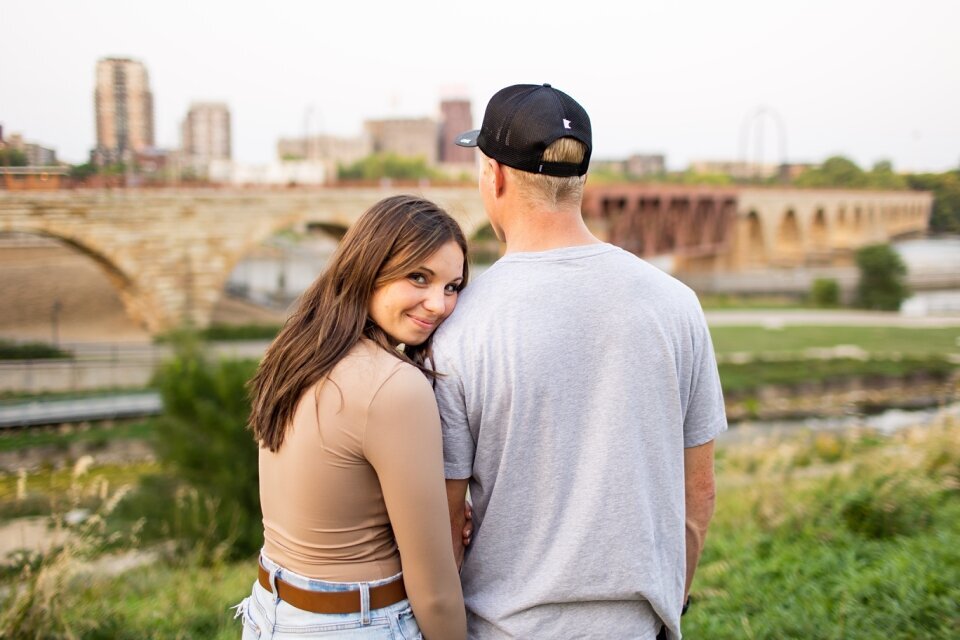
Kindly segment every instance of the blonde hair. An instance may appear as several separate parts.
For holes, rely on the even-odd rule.
[[[552,207],[574,205],[578,207],[582,199],[586,176],[559,177],[523,171],[504,165],[504,169],[519,186],[522,194],[527,200],[541,204],[546,204]],[[564,137],[556,140],[545,149],[543,156],[543,162],[561,162],[578,164],[582,162],[586,152],[586,146],[581,142],[571,137]]]

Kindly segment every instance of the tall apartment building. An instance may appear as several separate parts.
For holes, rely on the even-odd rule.
[[[405,157],[422,157],[428,166],[436,166],[438,159],[438,123],[430,118],[396,119],[368,120],[363,125],[372,142],[373,151],[377,153],[390,153]]]
[[[217,160],[230,160],[232,156],[231,139],[231,121],[229,107],[224,103],[193,103],[181,125],[181,149],[183,162],[204,174],[210,162]]]
[[[154,146],[154,125],[153,100],[146,68],[142,63],[128,58],[105,58],[98,61],[96,71],[95,105],[97,138],[97,145],[94,155],[95,162],[102,164],[124,160],[134,153],[143,151]]]
[[[474,129],[470,101],[466,99],[446,99],[441,101],[440,107],[441,117],[439,148],[439,160],[444,163],[471,164],[475,162],[475,149],[457,146],[453,141],[458,134]]]

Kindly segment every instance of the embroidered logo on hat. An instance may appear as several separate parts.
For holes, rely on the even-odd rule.
[[[565,129],[571,129],[571,124],[570,120],[566,119],[563,119],[563,124]]]

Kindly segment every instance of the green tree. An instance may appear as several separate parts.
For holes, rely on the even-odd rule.
[[[246,384],[256,370],[256,361],[210,361],[204,355],[199,344],[180,335],[174,358],[162,364],[154,380],[164,402],[164,414],[158,424],[156,445],[159,456],[184,480],[198,490],[216,501],[216,533],[222,540],[233,540],[231,551],[234,556],[244,556],[254,552],[262,543],[262,526],[259,502],[258,467],[258,449],[246,427],[250,407]]]
[[[907,181],[910,188],[918,190],[932,191],[934,196],[933,208],[928,229],[935,233],[960,233],[960,169],[939,174],[915,174],[907,177]]]
[[[879,189],[907,189],[909,186],[906,178],[894,171],[892,163],[886,160],[882,160],[875,163],[872,169],[867,175],[869,187]]]
[[[0,166],[8,166],[12,167],[23,166],[28,166],[27,158],[24,152],[18,149],[6,148],[0,148]]]
[[[71,166],[69,173],[70,177],[77,180],[84,180],[96,174],[98,170],[95,164],[91,162]]]
[[[810,299],[813,304],[818,307],[835,307],[839,306],[840,300],[840,289],[837,280],[830,278],[817,278],[812,284],[810,295]]]
[[[436,173],[428,167],[426,161],[421,157],[408,158],[392,154],[374,154],[349,165],[339,167],[338,176],[340,180],[377,180],[385,178],[408,180],[430,179],[436,177]]]
[[[863,188],[869,186],[869,176],[854,162],[843,156],[834,156],[829,158],[819,167],[806,171],[797,178],[795,185],[803,187],[815,187],[819,188],[830,187]]]
[[[856,261],[859,271],[859,280],[857,288],[857,305],[863,308],[878,310],[898,310],[902,301],[910,294],[904,279],[907,272],[906,266],[898,253],[888,245],[872,245],[860,249],[856,255]]]

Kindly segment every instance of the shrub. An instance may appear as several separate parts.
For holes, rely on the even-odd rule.
[[[852,532],[870,539],[884,539],[914,534],[924,530],[932,523],[932,503],[937,495],[912,484],[904,478],[887,476],[878,478],[871,483],[865,483],[850,494],[842,499],[840,513],[845,526]]]
[[[902,301],[908,297],[909,291],[905,281],[907,269],[899,254],[888,245],[872,245],[860,249],[855,256],[860,275],[857,290],[857,304],[862,308],[878,310],[898,310]]]
[[[810,293],[811,303],[818,307],[835,307],[839,306],[840,300],[840,291],[838,283],[835,279],[825,278],[818,278],[813,281]]]
[[[41,359],[70,358],[71,354],[52,345],[45,343],[36,342],[16,343],[5,340],[0,340],[0,359]]]
[[[271,340],[274,339],[281,329],[281,325],[265,324],[244,324],[236,325],[214,324],[204,329],[199,331],[199,337],[205,340],[218,341]],[[182,331],[177,330],[167,333],[161,334],[155,337],[155,341],[161,343],[177,343],[182,337]]]
[[[203,338],[210,340],[226,341],[237,340],[273,340],[279,332],[281,327],[280,325],[265,325],[257,324],[235,325],[228,325],[216,324],[209,327],[203,331]]]
[[[159,455],[179,476],[202,494],[195,502],[214,514],[215,533],[223,540],[233,540],[230,555],[249,555],[263,544],[258,482],[258,450],[245,426],[249,413],[249,400],[245,385],[256,369],[256,361],[208,361],[197,345],[181,339],[174,358],[161,365],[155,380],[163,399],[165,412],[158,422],[156,448]],[[183,531],[198,531],[205,537],[211,534],[202,527],[183,527]]]

